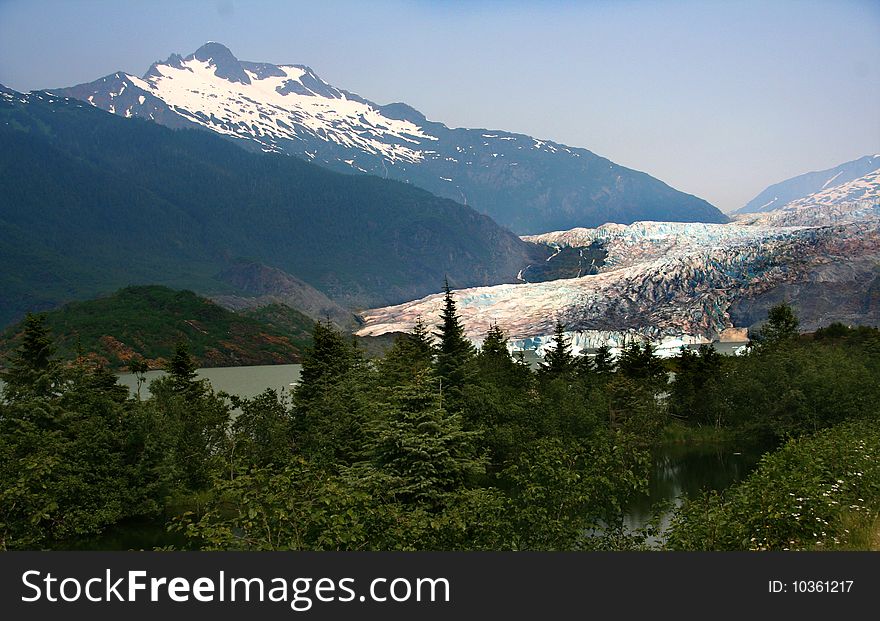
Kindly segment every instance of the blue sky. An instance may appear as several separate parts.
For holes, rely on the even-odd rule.
[[[0,82],[18,90],[74,85],[120,70],[142,75],[151,63],[176,52],[188,55],[208,39],[223,42],[242,60],[308,64],[326,81],[381,103],[404,101],[447,125],[507,129],[590,149],[621,164],[650,173],[677,188],[702,197],[725,210],[738,208],[769,184],[806,171],[826,168],[862,155],[880,152],[880,0],[674,1],[653,0],[506,2],[498,0],[396,2],[383,0],[301,2],[221,0],[88,1],[0,0]]]

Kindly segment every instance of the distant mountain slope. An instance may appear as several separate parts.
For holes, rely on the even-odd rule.
[[[108,297],[88,301],[71,303],[47,314],[47,321],[62,356],[70,360],[81,352],[115,369],[126,367],[132,357],[142,357],[154,368],[160,368],[171,356],[178,340],[188,341],[192,353],[201,367],[289,363],[300,362],[302,349],[310,342],[313,321],[289,307],[277,306],[249,313],[235,314],[189,291],[178,291],[158,286],[143,286],[123,289]],[[0,366],[16,346],[17,336],[21,328],[20,324],[0,332]]]
[[[353,327],[357,323],[354,315],[332,300],[303,281],[292,276],[281,270],[253,262],[242,262],[225,270],[217,276],[218,280],[241,291],[241,295],[221,294],[212,296],[212,300],[225,307],[237,311],[266,306],[272,304],[281,304],[295,308],[316,321],[324,321],[329,320],[344,329]]]
[[[735,224],[761,224],[777,226],[802,226],[825,225],[876,218],[880,218],[880,168],[859,178],[792,201],[769,212],[759,212],[736,215]]]
[[[250,153],[209,132],[177,131],[138,120],[124,120],[81,102],[40,92],[25,95],[7,90],[0,92],[0,263],[0,326],[22,315],[25,310],[46,309],[65,301],[96,296],[130,284],[154,283],[211,294],[243,295],[242,286],[222,276],[243,261],[273,267],[308,283],[339,303],[356,306],[398,302],[439,290],[445,276],[457,286],[514,282],[520,269],[546,256],[546,251],[523,241],[475,210],[408,185],[369,176],[339,174],[289,156]]]
[[[808,173],[794,177],[768,187],[735,213],[739,214],[772,211],[783,207],[790,202],[804,198],[817,193],[823,193],[823,199],[842,198],[827,193],[835,188],[848,184],[868,174],[880,171],[880,154],[863,157],[826,170]]]
[[[240,139],[239,143],[252,149],[293,154],[341,171],[368,173],[411,183],[441,196],[470,205],[519,233],[538,233],[555,229],[644,220],[726,222],[727,218],[708,202],[676,190],[646,174],[620,166],[589,151],[506,131],[453,128],[429,120],[406,104],[396,103],[382,106],[323,82],[308,66],[242,62],[220,43],[209,43],[185,58],[176,54],[152,65],[142,78],[119,72],[77,87],[53,89],[54,93],[77,98],[121,116],[145,118],[173,128],[196,127]]]

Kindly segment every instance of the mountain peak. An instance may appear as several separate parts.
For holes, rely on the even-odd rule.
[[[251,80],[244,70],[239,61],[227,47],[220,43],[211,41],[206,43],[197,50],[185,60],[190,60],[195,59],[203,62],[207,62],[211,65],[215,67],[215,75],[231,82],[237,82],[245,84],[250,84]]]

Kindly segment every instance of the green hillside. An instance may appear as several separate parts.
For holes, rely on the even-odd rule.
[[[199,365],[204,367],[290,363],[299,362],[302,349],[310,341],[313,322],[297,311],[281,304],[239,313],[233,313],[189,291],[177,291],[161,286],[141,286],[125,288],[108,297],[82,302],[74,302],[47,313],[47,321],[58,344],[61,357],[71,358],[80,353],[104,362],[112,368],[122,369],[133,356],[145,358],[151,367],[159,368],[169,359],[178,340],[186,340]],[[16,346],[21,323],[0,333],[0,365]]]

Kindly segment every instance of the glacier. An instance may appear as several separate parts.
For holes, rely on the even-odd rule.
[[[802,288],[805,296],[813,296],[816,287],[843,291],[842,296],[866,289],[866,280],[880,287],[880,204],[865,200],[822,207],[806,203],[774,212],[776,220],[786,220],[786,226],[753,220],[753,215],[728,224],[661,222],[638,222],[628,225],[610,223],[594,228],[581,228],[522,237],[527,241],[557,249],[601,244],[608,253],[598,274],[536,283],[522,283],[463,289],[454,292],[466,334],[477,345],[494,322],[507,331],[512,349],[536,349],[540,355],[551,340],[557,320],[563,323],[575,352],[588,351],[605,344],[617,350],[630,340],[650,342],[665,356],[684,346],[721,340],[745,341],[747,325],[736,325],[731,310],[763,298],[781,286]],[[436,294],[415,301],[361,312],[364,324],[357,334],[364,336],[410,331],[419,318],[429,323],[440,314],[444,296]],[[802,318],[806,326],[831,319],[849,319],[830,315]],[[868,318],[880,315],[880,299],[872,294]]]

